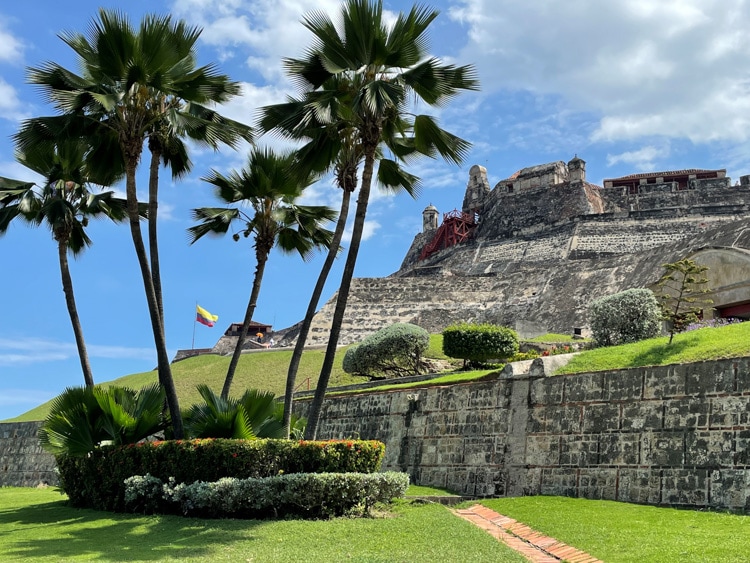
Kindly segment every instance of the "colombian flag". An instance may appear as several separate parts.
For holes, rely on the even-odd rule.
[[[197,317],[196,315],[196,321],[209,327],[213,327],[215,322],[218,320],[218,316],[213,315],[206,310],[196,304]]]

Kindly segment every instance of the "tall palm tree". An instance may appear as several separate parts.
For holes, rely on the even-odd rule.
[[[269,149],[252,149],[247,166],[239,172],[233,170],[227,177],[215,171],[203,179],[214,186],[218,198],[229,204],[240,204],[250,208],[253,213],[246,213],[238,207],[224,208],[203,208],[193,210],[193,218],[201,222],[189,229],[191,244],[208,233],[225,234],[232,223],[238,221],[242,228],[232,236],[236,242],[241,235],[245,237],[253,236],[256,260],[256,266],[251,293],[238,339],[228,369],[221,395],[222,399],[227,399],[236,369],[256,306],[267,261],[271,251],[275,247],[285,253],[298,252],[303,259],[307,259],[315,247],[328,247],[331,243],[332,233],[321,226],[335,218],[335,211],[323,206],[301,206],[294,202],[314,179],[310,174],[302,175],[295,173],[293,153],[277,154]]]
[[[53,62],[29,70],[29,82],[39,85],[62,115],[27,122],[15,138],[24,149],[55,134],[96,136],[99,142],[94,155],[103,167],[114,159],[122,162],[125,170],[127,207],[131,234],[142,276],[158,360],[159,381],[164,386],[176,439],[183,436],[182,422],[167,351],[163,318],[156,232],[159,169],[152,164],[171,155],[186,156],[180,150],[164,152],[165,146],[173,149],[181,136],[196,138],[213,147],[223,143],[233,147],[241,138],[251,140],[250,128],[220,116],[206,105],[225,102],[240,92],[240,85],[217,71],[214,65],[197,66],[195,46],[201,30],[166,16],[146,15],[136,30],[122,13],[102,9],[90,26],[88,36],[77,33],[65,33],[60,38],[75,51],[82,74],[78,75]],[[149,220],[150,263],[140,228],[136,186],[136,172],[146,140],[153,140],[149,205],[151,209]]]
[[[86,386],[91,387],[94,382],[76,304],[68,260],[68,252],[76,256],[92,243],[85,230],[90,217],[107,217],[117,222],[125,220],[127,216],[125,201],[115,197],[112,191],[94,192],[89,189],[88,183],[107,185],[116,180],[116,173],[100,179],[90,174],[84,160],[89,148],[83,141],[69,140],[53,144],[42,143],[29,152],[16,154],[17,161],[45,178],[42,186],[0,178],[0,235],[5,233],[13,219],[20,219],[35,225],[44,223],[48,226],[57,245],[59,263],[64,293]]]
[[[414,100],[429,106],[441,106],[463,90],[477,90],[478,84],[473,66],[446,65],[427,55],[426,29],[439,13],[423,6],[415,6],[407,14],[401,13],[390,27],[384,22],[382,0],[347,0],[342,10],[338,28],[326,13],[317,10],[305,17],[302,23],[314,34],[315,40],[303,59],[287,59],[284,66],[311,102],[310,109],[320,120],[328,120],[332,125],[342,121],[350,123],[363,150],[362,179],[355,214],[352,236],[337,297],[326,354],[308,419],[306,438],[315,438],[322,404],[329,380],[363,231],[375,164],[379,159],[379,148],[389,151],[398,160],[418,153],[431,156],[439,155],[451,162],[460,163],[470,144],[440,128],[435,119],[427,115],[409,115],[409,104]],[[343,76],[353,88],[334,91],[327,87],[334,76]],[[392,168],[390,162],[380,160],[380,167]],[[289,121],[284,128],[295,127]]]
[[[296,167],[304,170],[333,171],[335,184],[342,190],[341,206],[331,245],[313,290],[305,316],[300,326],[295,346],[288,369],[283,415],[286,438],[290,435],[292,424],[293,397],[298,369],[312,322],[330,271],[339,251],[348,217],[351,194],[356,190],[358,181],[358,170],[364,158],[364,153],[351,119],[331,120],[328,116],[335,114],[334,107],[346,112],[346,105],[342,106],[342,94],[347,91],[350,98],[356,95],[356,90],[345,76],[333,76],[323,89],[323,96],[318,92],[308,92],[300,99],[289,97],[286,103],[261,108],[260,128],[267,132],[274,132],[290,139],[307,139],[307,143],[297,151]],[[419,179],[402,169],[396,161],[381,158],[381,165],[378,169],[378,181],[382,187],[396,191],[403,189],[414,197],[418,195]],[[339,92],[337,97],[329,97],[326,92]],[[326,103],[333,104],[334,108],[324,108]]]

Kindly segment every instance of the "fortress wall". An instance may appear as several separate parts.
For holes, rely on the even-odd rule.
[[[465,494],[486,496],[559,495],[662,505],[750,511],[750,358],[562,376],[545,377],[542,359],[534,361],[528,373],[510,367],[495,381],[327,399],[323,407],[319,439],[361,438],[383,440],[386,444],[385,469],[409,472],[416,484],[443,487]],[[303,413],[307,402],[297,403]]]
[[[750,186],[732,186],[729,178],[690,180],[690,188],[685,190],[679,190],[676,182],[669,182],[657,184],[644,184],[639,187],[639,194],[629,194],[627,188],[618,187],[610,188],[603,188],[601,192],[602,196],[609,204],[610,208],[614,207],[624,211],[712,205],[725,206],[729,204],[738,204],[742,205],[750,203]]]
[[[0,423],[0,486],[31,487],[42,485],[58,485],[58,480],[54,456],[42,450],[37,437],[37,433],[41,422],[22,422],[18,423]]]

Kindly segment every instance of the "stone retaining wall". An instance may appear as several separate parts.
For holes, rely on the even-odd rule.
[[[42,485],[58,485],[58,480],[54,457],[50,454],[42,450],[37,437],[37,432],[41,422],[24,422],[20,423],[0,423],[0,486],[21,486],[32,487]]]
[[[512,365],[495,381],[327,399],[325,403],[319,435],[321,439],[354,437],[383,440],[387,445],[384,469],[406,471],[421,485],[444,487],[460,493],[479,496],[560,495],[653,504],[750,511],[750,359],[723,360],[686,365],[611,371],[601,373],[546,377],[544,364],[553,358],[535,360],[530,366]],[[298,403],[304,413],[307,403]]]

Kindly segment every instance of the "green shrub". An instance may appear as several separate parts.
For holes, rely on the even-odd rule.
[[[106,446],[94,450],[84,457],[61,455],[56,457],[61,487],[74,506],[95,508],[105,510],[123,510],[124,480],[130,477],[147,473],[164,481],[174,477],[175,483],[191,483],[197,481],[216,481],[224,477],[257,478],[280,474],[338,472],[372,473],[378,470],[385,453],[384,443],[375,441],[326,441],[202,439],[204,440],[145,442],[118,447]]]
[[[249,389],[238,399],[230,398],[224,399],[217,395],[206,385],[198,385],[197,388],[204,402],[193,405],[183,416],[185,427],[185,433],[188,438],[227,438],[244,439],[267,438],[284,438],[286,434],[283,423],[283,404],[276,402],[272,392]],[[291,433],[293,437],[301,436],[306,425],[306,420],[292,414]]]
[[[104,442],[116,445],[135,443],[165,428],[166,422],[162,415],[165,394],[158,383],[136,391],[125,387],[112,386],[106,387],[69,387],[53,400],[49,413],[39,430],[40,445],[49,453],[82,456],[100,446]]]
[[[630,289],[613,295],[603,297],[592,302],[590,308],[590,316],[591,328],[595,342],[599,346],[608,346],[639,341],[656,336],[660,332],[661,312],[658,301],[652,291],[648,289]]]
[[[481,364],[493,360],[503,360],[513,356],[519,352],[519,338],[517,333],[510,328],[489,324],[477,324],[462,323],[448,326],[443,332],[443,351],[449,357],[462,359],[475,364]]]
[[[344,372],[372,377],[380,375],[404,376],[418,374],[422,365],[422,356],[429,346],[430,336],[428,332],[420,327],[406,323],[397,323],[380,330],[364,339],[360,344],[349,348],[345,354],[343,361]]]
[[[403,473],[388,472],[384,473],[308,473],[287,474],[258,478],[237,479],[228,477],[212,482],[177,483],[171,479],[166,482],[150,475],[129,477],[125,482],[124,502],[127,509],[135,512],[160,513],[179,512],[186,515],[203,517],[266,518],[271,517],[300,516],[308,518],[325,518],[337,516],[368,513],[370,508],[377,502],[389,502],[394,498],[403,496],[409,484],[409,476]]]

